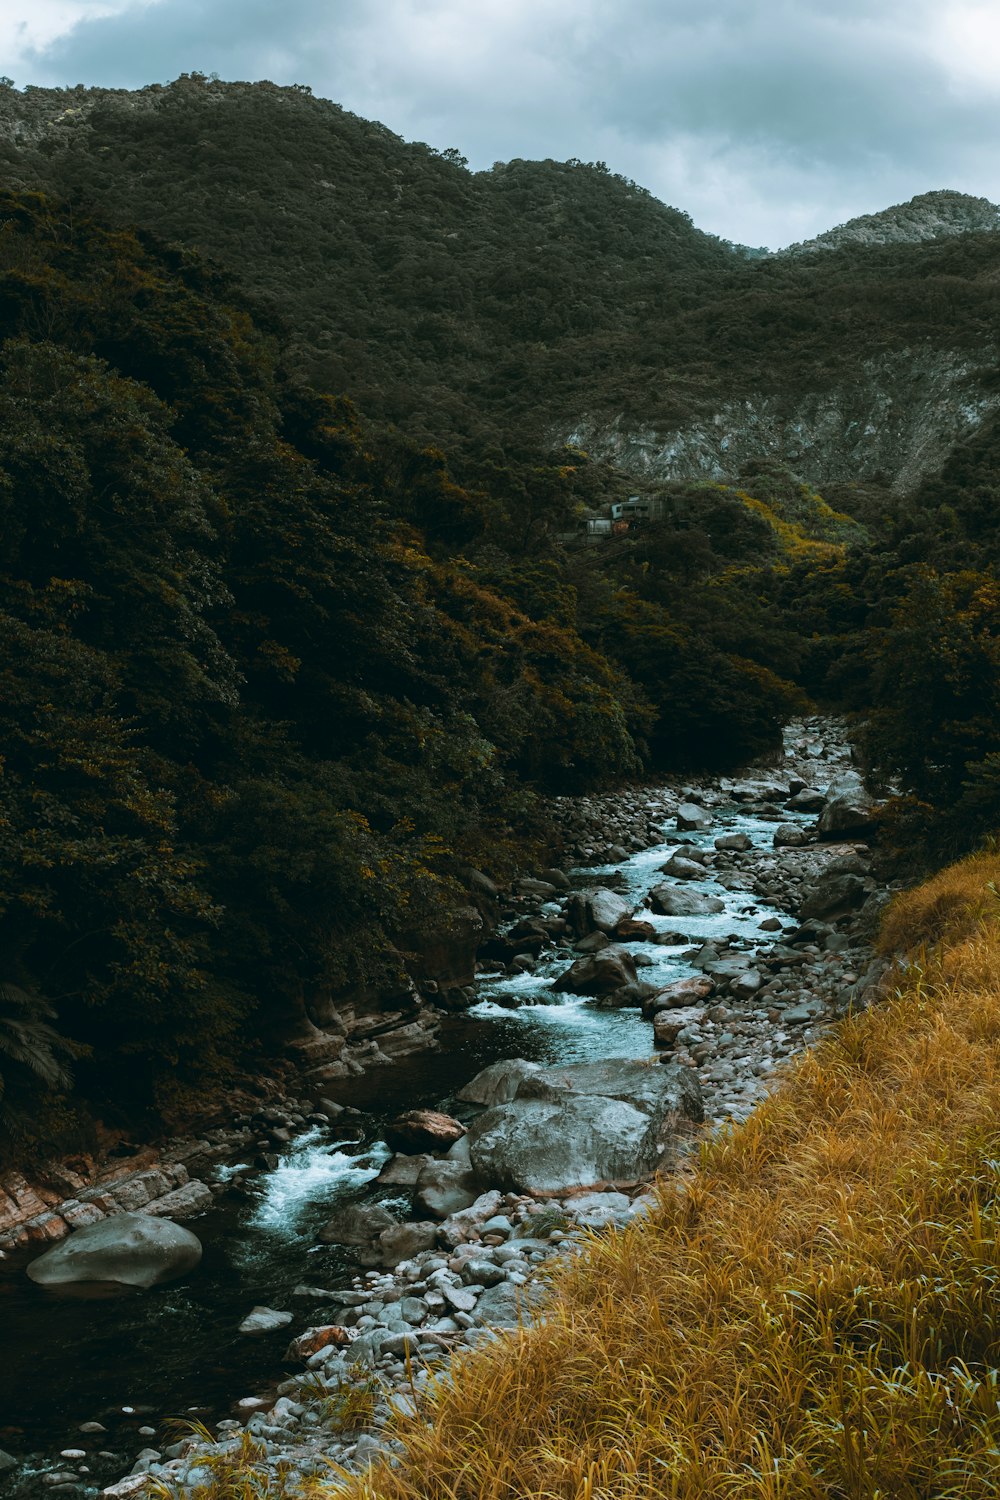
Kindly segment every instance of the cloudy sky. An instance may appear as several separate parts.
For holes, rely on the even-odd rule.
[[[1000,200],[1000,2],[991,0],[468,0],[5,0],[0,17],[0,72],[24,84],[139,86],[197,70],[226,78],[300,82],[409,138],[459,148],[477,169],[514,156],[601,159],[689,213],[700,227],[741,242],[777,247],[933,188],[950,187]]]

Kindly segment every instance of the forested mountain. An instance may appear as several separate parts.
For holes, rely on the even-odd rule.
[[[0,88],[0,575],[4,642],[0,782],[0,1046],[6,1054],[7,1122],[32,1100],[36,1148],[85,1121],[62,1101],[70,1070],[90,1109],[152,1120],[182,1116],[206,1080],[222,1081],[361,985],[390,992],[467,893],[470,866],[505,874],[550,837],[539,799],[667,770],[734,766],[775,744],[782,720],[809,696],[865,713],[872,771],[900,790],[886,848],[924,859],[972,843],[1000,818],[997,337],[1000,235],[979,229],[940,242],[849,246],[821,255],[751,260],[598,164],[518,161],[471,175],[456,154],[410,144],[303,91],[191,78],[134,93]],[[884,401],[849,422],[933,430],[918,454],[888,470],[830,416],[848,386]],[[722,431],[721,408],[760,431],[760,402],[798,402],[805,393],[825,438],[810,443],[787,410],[764,443],[671,448],[673,429]],[[591,548],[577,542],[580,519],[637,489],[655,505],[656,521]],[[947,400],[906,380],[914,367],[949,371]]]
[[[223,83],[195,75],[137,91],[0,89],[0,162],[10,182],[37,188],[201,252],[237,274],[261,318],[281,326],[296,370],[324,389],[349,390],[367,417],[396,424],[419,441],[443,444],[456,459],[470,450],[563,439],[584,424],[660,434],[671,457],[654,468],[659,478],[692,478],[706,473],[704,454],[689,453],[676,434],[749,400],[743,426],[755,426],[760,402],[786,403],[856,385],[858,365],[918,352],[931,369],[959,364],[962,373],[920,418],[921,429],[943,420],[948,444],[963,433],[961,409],[981,399],[978,365],[997,361],[1000,235],[986,231],[982,200],[932,193],[915,217],[971,231],[940,241],[914,243],[897,226],[865,242],[847,226],[835,235],[836,253],[750,260],[598,163],[517,160],[470,174],[459,153],[408,142],[299,88]],[[851,437],[865,478],[894,465],[894,451],[865,443],[866,420],[855,411],[834,417],[827,408],[798,412],[798,427],[834,428],[831,441],[799,466],[813,483],[827,482],[836,440]],[[884,369],[870,385],[869,403],[900,374]],[[776,443],[742,456],[787,456]],[[931,444],[921,472],[945,456]],[[736,477],[721,461],[713,477]]]

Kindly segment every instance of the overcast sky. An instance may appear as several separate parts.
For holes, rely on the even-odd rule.
[[[142,86],[194,70],[225,78],[299,82],[408,138],[459,148],[477,169],[514,156],[601,159],[691,215],[700,227],[734,240],[777,247],[928,190],[949,187],[1000,200],[1000,0],[609,0],[4,0],[0,17],[0,72],[24,84]]]

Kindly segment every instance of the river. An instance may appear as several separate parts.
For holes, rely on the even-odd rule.
[[[483,976],[474,1009],[443,1021],[439,1048],[343,1083],[337,1097],[363,1111],[363,1127],[352,1142],[316,1126],[298,1139],[273,1170],[240,1172],[241,1187],[222,1191],[210,1213],[190,1222],[205,1246],[203,1265],[183,1281],[139,1293],[94,1299],[56,1295],[31,1283],[20,1270],[0,1275],[3,1362],[0,1371],[0,1445],[27,1464],[0,1479],[0,1495],[23,1500],[45,1493],[95,1494],[99,1484],[126,1472],[138,1450],[159,1441],[165,1419],[186,1416],[210,1420],[231,1414],[232,1402],[282,1378],[287,1331],[258,1340],[238,1334],[237,1325],[254,1304],[302,1310],[295,1327],[306,1323],[308,1306],[291,1295],[298,1284],[341,1286],[355,1268],[344,1250],[316,1244],[317,1232],[337,1204],[377,1196],[407,1218],[409,1203],[373,1183],[389,1152],[380,1136],[386,1120],[402,1110],[426,1105],[458,1113],[452,1096],[487,1063],[515,1055],[544,1063],[647,1056],[652,1052],[652,1029],[636,1010],[605,1010],[590,999],[552,993],[551,982],[569,963],[564,952],[528,974]],[[687,918],[648,916],[655,927],[683,932],[690,941],[730,938],[760,942],[762,917],[791,917],[744,890],[730,890],[710,877],[697,888],[726,901],[724,913]],[[571,872],[575,889],[611,883],[637,905],[663,877],[658,870],[679,842],[670,824],[661,843],[615,865]],[[720,833],[745,832],[756,847],[770,852],[776,818],[731,802],[715,806],[712,827],[684,838],[709,849]],[[640,977],[660,986],[694,973],[687,942],[670,947],[643,942],[628,944],[641,963]],[[78,1477],[65,1491],[44,1486],[43,1475],[60,1464]],[[65,1449],[86,1449],[88,1474],[56,1455]],[[80,1424],[97,1421],[108,1431],[81,1438]],[[782,813],[781,821],[811,824],[812,818]],[[750,1079],[747,1109],[762,1086]],[[224,1182],[244,1163],[218,1169]]]

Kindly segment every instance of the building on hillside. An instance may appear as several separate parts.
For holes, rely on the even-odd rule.
[[[614,502],[611,506],[611,516],[613,521],[623,521],[627,523],[643,523],[663,519],[664,503],[662,497],[633,495],[620,502]]]

